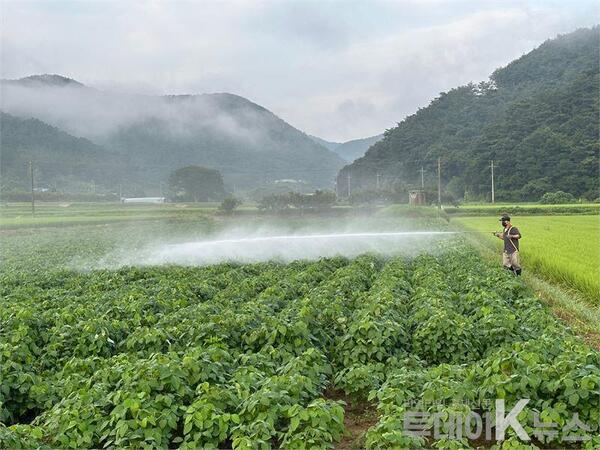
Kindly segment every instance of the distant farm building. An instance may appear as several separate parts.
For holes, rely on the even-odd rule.
[[[413,190],[409,191],[409,205],[412,206],[421,206],[426,204],[425,192],[422,190]]]
[[[122,198],[121,201],[123,203],[150,203],[154,204],[159,203],[165,203],[166,200],[165,197],[139,197],[135,198]]]
[[[277,179],[279,180],[274,180],[274,183],[279,184],[283,183],[296,184],[305,183],[301,180],[289,179]]]

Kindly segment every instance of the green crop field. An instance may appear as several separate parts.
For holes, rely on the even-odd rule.
[[[331,448],[465,448],[491,447],[495,442],[456,436],[435,439],[411,436],[402,426],[412,410],[431,415],[425,427],[429,432],[449,430],[454,420],[464,420],[487,409],[494,415],[496,399],[505,399],[508,412],[520,398],[531,399],[518,418],[531,434],[537,420],[556,423],[558,433],[541,447],[560,447],[574,413],[589,427],[583,447],[590,449],[600,446],[600,355],[553,314],[520,279],[484,259],[459,236],[430,245],[425,249],[394,255],[368,254],[286,262],[268,261],[244,264],[229,262],[205,266],[113,266],[108,256],[118,250],[137,255],[149,241],[166,243],[212,235],[227,224],[204,215],[194,221],[115,223],[49,228],[17,228],[0,233],[2,256],[0,273],[0,448]],[[408,220],[385,215],[368,219],[368,229],[447,228],[433,218]],[[299,229],[316,225],[316,218],[282,219],[280,224]],[[358,431],[349,406],[359,404],[369,417]],[[520,443],[510,431],[502,448],[538,448]],[[245,226],[259,228],[266,225],[255,218]],[[89,263],[105,260],[103,268]]]
[[[214,212],[219,205],[215,203],[175,204],[144,204],[100,203],[37,203],[34,215],[30,204],[24,203],[13,203],[0,206],[0,227],[7,228],[55,226],[74,224],[94,224],[110,222],[128,222],[142,220],[165,219],[179,219],[192,218],[210,212]]]
[[[523,236],[520,247],[525,270],[532,270],[551,280],[564,284],[581,292],[594,304],[600,304],[600,215],[576,215],[572,216],[514,216],[512,223],[519,228]],[[453,218],[451,222],[460,224],[477,231],[500,230],[496,217],[485,217],[467,217]],[[502,242],[489,234],[489,241],[495,244],[500,255],[502,246]]]
[[[586,214],[600,214],[600,203],[583,203],[561,204],[520,203],[497,203],[493,204],[487,203],[468,203],[458,206],[448,206],[443,209],[445,213],[452,216],[481,216],[491,214],[501,214],[510,211],[514,215],[563,215]]]

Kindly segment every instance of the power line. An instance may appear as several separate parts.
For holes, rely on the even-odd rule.
[[[236,174],[272,174],[284,172],[285,173],[327,173],[336,172],[340,169],[330,168],[312,168],[302,169],[278,168],[256,169],[239,169],[239,166],[223,165],[212,165],[201,162],[191,162],[188,164],[197,164],[201,165],[206,164],[207,167]],[[589,158],[597,158],[597,155],[584,155],[576,160],[565,158],[552,158],[544,157],[542,158],[535,156],[535,161],[553,163],[557,162],[580,163]],[[172,169],[164,164],[132,164],[124,163],[129,170],[142,169]],[[431,164],[433,165],[437,163],[437,158],[435,159],[405,159],[397,162],[398,165],[416,164],[421,166]],[[446,160],[446,164],[465,163],[472,165],[475,163],[481,164],[482,160],[476,161],[472,158],[462,158],[450,157]],[[54,160],[36,158],[36,163],[51,166],[59,164]],[[496,165],[510,162],[509,160],[495,159]]]

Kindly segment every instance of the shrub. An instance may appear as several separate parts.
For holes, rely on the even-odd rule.
[[[219,211],[225,213],[229,214],[233,212],[233,210],[237,208],[242,202],[239,200],[233,197],[226,197],[221,203],[219,207]]]
[[[555,192],[548,192],[543,195],[540,200],[540,203],[545,204],[559,204],[574,203],[576,200],[572,194],[561,191],[557,191]]]

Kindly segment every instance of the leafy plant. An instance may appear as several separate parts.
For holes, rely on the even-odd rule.
[[[344,409],[342,403],[322,399],[318,399],[311,402],[308,406],[304,407],[297,404],[287,409],[286,413],[286,417],[290,420],[288,429],[283,435],[281,443],[283,447],[293,449],[332,448],[334,443],[340,440],[344,431]]]

